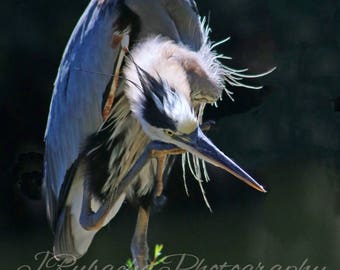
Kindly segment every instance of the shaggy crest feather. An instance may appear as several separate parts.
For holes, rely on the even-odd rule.
[[[200,64],[209,70],[209,75],[219,88],[223,89],[231,100],[234,101],[232,94],[234,93],[227,88],[226,83],[227,83],[231,86],[238,87],[242,87],[250,89],[260,89],[264,86],[255,86],[241,82],[245,78],[249,79],[262,77],[268,75],[276,69],[275,67],[265,72],[258,74],[245,74],[248,70],[247,68],[243,69],[233,69],[224,64],[219,60],[230,60],[233,58],[217,53],[214,49],[219,46],[230,40],[230,36],[218,42],[212,42],[209,38],[209,34],[212,32],[205,16],[201,20],[201,30],[203,34],[203,43],[198,53],[200,62]],[[182,160],[183,180],[186,193],[188,197],[189,195],[185,174],[186,170],[186,164],[188,164],[190,171],[194,178],[199,184],[206,205],[210,211],[212,211],[209,203],[206,197],[202,182],[207,181],[205,182],[211,181],[207,170],[205,161],[200,159],[191,153],[186,153],[182,155]],[[201,103],[197,116],[200,124],[202,124],[202,120],[204,112],[205,103]],[[217,101],[213,105],[217,106]],[[222,101],[222,94],[220,98]]]
[[[247,68],[243,69],[234,69],[227,66],[223,64],[220,60],[231,60],[232,58],[222,54],[218,54],[214,49],[219,46],[230,40],[230,36],[222,40],[217,42],[213,42],[209,39],[209,35],[212,31],[207,22],[206,16],[201,19],[201,28],[203,35],[203,44],[199,52],[209,69],[213,77],[220,87],[224,89],[226,93],[233,102],[234,100],[232,96],[233,92],[226,87],[225,82],[226,82],[231,86],[248,88],[249,89],[260,89],[264,86],[255,86],[240,82],[245,78],[257,78],[265,76],[269,74],[275,70],[275,67],[265,72],[258,74],[245,74],[248,70]]]

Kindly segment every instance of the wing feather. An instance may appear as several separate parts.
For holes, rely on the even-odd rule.
[[[64,53],[55,83],[53,93],[45,136],[44,184],[48,216],[52,226],[55,222],[59,195],[67,171],[78,157],[82,144],[88,135],[96,131],[102,122],[101,108],[103,95],[107,86],[110,82],[115,62],[118,54],[117,50],[111,47],[113,31],[113,27],[119,16],[119,12],[116,7],[117,0],[106,0],[103,4],[99,5],[97,0],[92,0],[88,6],[74,29]]]
[[[203,34],[200,19],[195,1],[191,0],[163,0],[165,6],[169,15],[175,26],[179,36],[179,41],[187,46],[194,51],[198,51],[201,47],[203,43]]]

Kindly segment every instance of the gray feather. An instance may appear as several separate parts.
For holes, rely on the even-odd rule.
[[[115,9],[116,0],[107,0],[103,5],[97,6],[97,1],[93,0],[84,12],[71,36],[63,56],[55,84],[45,136],[46,149],[45,154],[45,173],[44,184],[47,203],[47,211],[50,222],[54,225],[57,213],[56,207],[60,190],[67,170],[79,155],[80,148],[86,137],[97,130],[102,122],[101,107],[103,94],[111,78],[109,75],[103,76],[88,72],[93,71],[104,74],[111,74],[118,52],[111,48],[113,26],[119,15]]]
[[[153,0],[125,0],[125,4],[135,13],[137,14],[141,21],[142,28],[139,37],[144,38],[151,34],[164,36],[178,43],[182,43],[195,51],[199,50],[203,43],[203,35],[200,21],[195,2],[191,0],[161,0],[157,1]]]
[[[198,51],[201,47],[203,42],[203,38],[201,26],[199,17],[195,1],[187,0],[162,0],[167,10],[169,15],[173,21],[179,34],[180,40],[183,44],[187,45],[190,49],[194,51]]]
[[[56,236],[54,240],[54,253],[57,259],[60,259],[70,261],[79,258],[80,256],[76,250],[74,244],[74,240],[72,234],[71,218],[69,206],[68,208],[63,208],[59,216],[58,223],[56,227],[56,231],[55,232]]]

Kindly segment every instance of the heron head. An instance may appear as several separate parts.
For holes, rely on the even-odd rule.
[[[138,67],[137,66],[140,84],[140,88],[138,92],[138,99],[133,101],[131,105],[132,110],[137,117],[145,132],[151,139],[169,143],[173,143],[173,136],[177,134],[191,134],[198,126],[198,121],[193,108],[190,103],[190,100],[181,92],[171,87],[168,83],[159,76],[155,77]]]
[[[151,140],[173,145],[198,157],[210,163],[227,171],[254,188],[262,192],[265,192],[264,188],[259,184],[239,166],[221,151],[205,136],[200,127],[199,122],[190,99],[182,91],[172,88],[168,82],[162,79],[160,75],[154,76],[150,74],[136,65],[139,83],[129,82],[132,89],[127,94],[130,101],[131,110],[139,121],[144,131]]]

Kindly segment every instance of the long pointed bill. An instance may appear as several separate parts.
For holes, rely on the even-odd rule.
[[[213,165],[221,168],[227,171],[239,179],[255,189],[261,192],[266,192],[262,185],[261,185],[248,174],[239,166],[232,160],[228,157],[213,144],[210,139],[205,136],[199,127],[196,131],[189,135],[179,136],[174,135],[173,139],[176,141],[174,144],[208,162]]]

